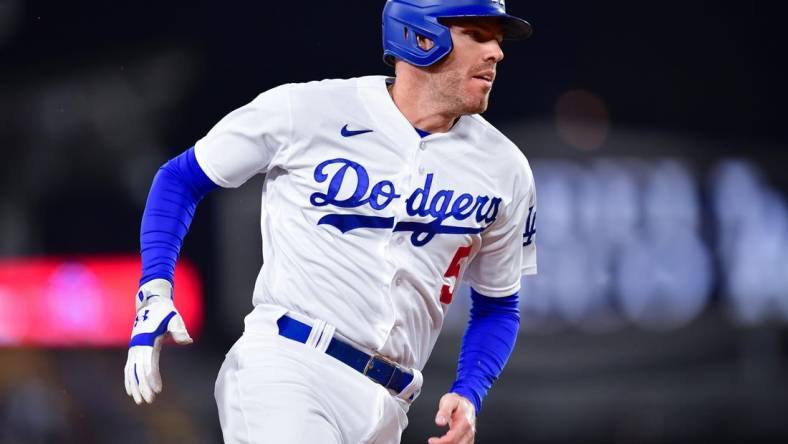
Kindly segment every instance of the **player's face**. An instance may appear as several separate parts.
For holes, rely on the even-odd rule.
[[[450,27],[453,43],[453,50],[444,60],[428,69],[434,74],[430,76],[431,88],[441,102],[460,114],[476,114],[487,110],[490,92],[496,75],[496,66],[504,57],[501,45],[503,38],[503,31],[500,21],[495,18],[455,18],[443,20],[443,23]]]

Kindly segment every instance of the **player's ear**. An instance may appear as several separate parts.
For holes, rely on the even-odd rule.
[[[424,50],[425,52],[431,50],[435,45],[434,41],[422,35],[418,34],[416,34],[416,38],[417,44],[418,45],[420,49]]]

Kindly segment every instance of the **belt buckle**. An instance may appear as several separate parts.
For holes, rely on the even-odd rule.
[[[377,361],[381,361],[393,367],[398,368],[400,367],[396,362],[388,358],[383,355],[377,353],[372,355],[371,355],[362,373],[366,377],[368,372],[373,366],[373,362],[377,360]]]
[[[387,388],[394,376],[396,370],[401,368],[399,364],[381,354],[376,353],[371,355],[362,373],[363,375],[368,377],[368,371],[374,367],[374,361],[379,361],[387,364],[394,368],[388,380],[383,386]]]

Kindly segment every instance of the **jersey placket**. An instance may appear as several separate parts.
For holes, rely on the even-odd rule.
[[[391,267],[388,279],[384,283],[384,290],[387,294],[393,315],[393,321],[385,335],[384,343],[388,343],[392,332],[397,326],[402,327],[403,322],[402,316],[397,309],[397,303],[393,300],[408,296],[409,290],[413,286],[407,284],[407,266],[408,252],[411,247],[408,232],[396,232],[392,229],[386,232],[383,249],[386,262]],[[409,136],[408,141],[410,146],[407,154],[402,156],[405,163],[402,173],[398,174],[392,179],[400,197],[392,203],[392,215],[394,219],[394,227],[399,222],[408,217],[406,206],[406,200],[419,185],[419,168],[423,142]]]
[[[423,182],[423,174],[425,170],[423,166],[423,158],[424,152],[427,146],[427,142],[422,139],[415,146],[411,145],[409,158],[407,164],[407,176],[402,178],[400,185],[401,189],[401,197],[397,203],[395,211],[395,225],[402,220],[410,217],[407,212],[407,200],[412,194]],[[389,247],[397,251],[408,251],[412,248],[414,248],[410,242],[410,234],[407,232],[393,232]],[[392,284],[397,287],[402,285],[402,276],[395,276]],[[400,261],[400,263],[408,263],[405,261]]]
[[[391,229],[390,236],[386,244],[387,262],[391,265],[393,270],[388,281],[388,294],[394,316],[394,321],[386,337],[383,352],[400,354],[404,352],[406,361],[414,360],[414,347],[418,348],[417,344],[411,343],[416,337],[414,332],[406,331],[405,315],[397,309],[409,304],[408,299],[420,297],[414,293],[418,287],[409,281],[417,278],[418,270],[408,270],[408,266],[412,266],[413,248],[419,248],[412,245],[410,232],[395,232]],[[398,192],[401,196],[396,202],[396,206],[392,207],[395,227],[398,222],[411,219],[407,212],[407,200],[417,188],[423,185],[424,178],[423,157],[428,143],[420,138],[409,138],[406,149],[408,154],[402,155],[406,163],[403,169],[403,174],[398,175],[396,184]]]

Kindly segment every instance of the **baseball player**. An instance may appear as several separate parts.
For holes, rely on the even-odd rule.
[[[216,382],[215,393],[224,440],[228,443],[396,443],[407,424],[407,410],[422,389],[422,372],[462,278],[471,285],[472,309],[460,354],[456,382],[440,400],[435,421],[446,433],[428,440],[432,444],[473,442],[476,418],[484,397],[512,352],[519,325],[518,297],[521,275],[535,273],[535,189],[530,167],[518,148],[478,114],[486,110],[498,63],[503,59],[501,40],[528,38],[532,27],[525,21],[507,14],[503,0],[388,0],[383,11],[384,61],[395,67],[395,77],[376,76],[283,85],[267,91],[225,117],[192,148],[166,163],[155,176],[141,223],[142,276],[125,374],[126,391],[138,403],[151,403],[163,387],[157,366],[162,339],[169,336],[182,345],[192,341],[175,306],[172,277],[176,259],[199,200],[212,189],[239,187],[256,174],[266,174],[262,192],[261,226],[264,262],[255,285],[252,312],[245,318],[245,331],[226,356]]]

